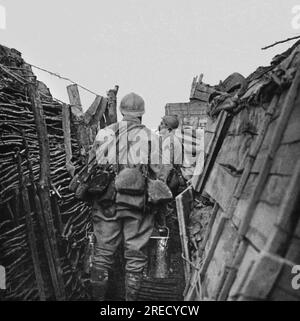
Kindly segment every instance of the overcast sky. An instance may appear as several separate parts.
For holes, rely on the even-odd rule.
[[[247,76],[260,65],[268,65],[272,57],[288,48],[292,43],[280,45],[263,52],[260,48],[276,41],[297,35],[300,31],[292,27],[293,7],[300,4],[300,0],[247,0],[212,0],[208,1],[194,0],[157,0],[81,1],[53,0],[49,1],[33,0],[0,0],[0,8],[5,8],[6,16],[6,29],[0,29],[0,43],[20,50],[26,61],[66,76],[102,95],[116,84],[120,86],[118,99],[133,90],[145,99],[146,107],[145,124],[155,129],[164,113],[165,103],[188,101],[192,77],[204,73],[204,82],[214,85],[235,71]],[[35,71],[39,79],[45,82],[55,97],[68,102],[66,87],[67,83],[41,72]],[[80,91],[84,109],[89,107],[95,96]]]

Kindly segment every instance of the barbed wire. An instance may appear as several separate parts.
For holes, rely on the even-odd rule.
[[[60,74],[53,72],[29,63],[27,63],[27,65],[45,72],[60,79],[70,82],[76,85],[86,91],[96,96],[100,95],[87,88],[68,78],[60,75]],[[23,84],[28,83],[32,83],[20,75],[12,71],[13,70],[26,70],[26,69],[18,67],[8,67],[2,64],[0,64],[0,69],[4,71],[4,72],[8,74],[16,80]],[[52,97],[53,100],[63,104],[65,104],[66,103],[56,98]],[[49,96],[44,94],[45,93],[40,92],[41,95],[47,98],[49,98]]]
[[[76,82],[71,79],[60,75],[59,73],[50,71],[46,69],[42,68],[32,64],[28,63],[30,66],[37,69],[47,73],[58,78],[72,83],[73,84],[77,85],[77,86],[86,91],[97,96],[100,95],[95,92],[80,84]]]

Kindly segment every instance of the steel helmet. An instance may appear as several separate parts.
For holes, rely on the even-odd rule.
[[[142,116],[145,112],[145,104],[143,98],[136,94],[132,92],[123,97],[120,103],[120,112],[125,115],[129,115],[138,117]]]
[[[163,122],[168,129],[177,129],[179,125],[179,122],[177,116],[173,115],[167,115],[169,116],[164,116],[162,119]]]

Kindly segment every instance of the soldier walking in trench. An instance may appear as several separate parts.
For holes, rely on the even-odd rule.
[[[165,162],[164,168],[165,180],[172,192],[174,198],[169,202],[158,207],[157,223],[162,227],[167,226],[173,230],[177,230],[178,227],[176,223],[177,219],[177,215],[175,197],[186,188],[187,184],[182,174],[181,169],[184,155],[182,142],[176,135],[176,131],[179,126],[179,122],[177,116],[173,115],[165,115],[162,119],[158,127],[159,135],[161,139],[161,153]]]
[[[162,139],[162,154],[168,156],[164,158],[167,160],[163,163],[166,163],[164,172],[166,173],[166,181],[168,185],[172,191],[174,196],[178,195],[181,192],[186,188],[186,182],[183,176],[181,171],[184,158],[184,149],[181,141],[176,135],[176,131],[179,126],[179,122],[177,116],[172,115],[168,115],[163,117],[160,124],[158,128],[159,134]]]
[[[121,122],[115,123],[99,131],[90,154],[90,159],[96,157],[98,166],[112,169],[113,177],[106,188],[105,192],[94,198],[93,205],[93,224],[96,241],[91,271],[91,281],[93,300],[104,300],[108,282],[108,273],[114,262],[114,255],[123,238],[124,244],[125,272],[126,270],[125,281],[126,301],[136,300],[143,276],[143,272],[147,264],[146,246],[153,231],[154,223],[154,216],[146,207],[146,193],[147,175],[158,177],[162,167],[155,165],[150,165],[150,156],[158,152],[157,137],[151,130],[141,124],[142,117],[145,111],[144,100],[135,93],[130,93],[121,100],[120,108],[123,118]]]

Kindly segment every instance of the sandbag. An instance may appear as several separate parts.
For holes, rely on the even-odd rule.
[[[141,195],[145,193],[145,178],[142,174],[139,168],[123,168],[117,175],[115,181],[115,185],[116,191],[122,194],[133,195]]]
[[[151,203],[156,204],[162,202],[169,201],[173,199],[173,196],[171,191],[167,184],[162,181],[158,179],[154,180],[150,179],[149,178],[147,186],[148,196],[148,201]]]
[[[131,208],[140,210],[144,208],[145,202],[145,196],[144,194],[140,195],[135,195],[125,194],[118,192],[116,194],[116,204],[121,205],[128,207],[132,207]]]
[[[114,178],[105,191],[101,196],[93,198],[94,202],[94,209],[100,209],[100,212],[107,218],[111,218],[115,216],[116,212],[116,194],[114,182]]]
[[[105,171],[101,171],[101,172],[94,176],[89,183],[89,185],[88,192],[93,195],[98,196],[102,195],[105,191],[110,183],[112,179],[112,174],[109,172]]]
[[[97,201],[102,202],[100,203],[110,204],[115,202],[116,191],[115,188],[115,181],[113,180],[112,179],[104,193],[99,197],[98,196]]]
[[[84,201],[88,201],[89,200],[88,189],[89,187],[87,183],[82,183],[80,182],[75,192],[75,197],[80,200]]]

